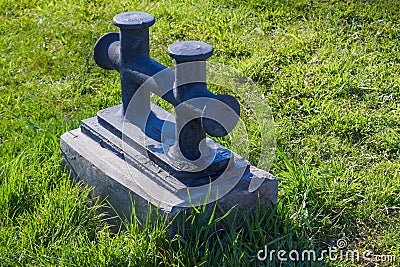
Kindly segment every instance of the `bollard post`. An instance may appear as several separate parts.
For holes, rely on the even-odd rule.
[[[101,67],[108,70],[116,70],[120,73],[122,94],[122,115],[143,130],[148,137],[161,141],[160,134],[162,130],[162,123],[150,108],[150,92],[155,93],[173,105],[176,110],[175,145],[169,150],[168,157],[170,165],[177,161],[196,160],[199,165],[209,164],[214,173],[225,168],[230,157],[229,153],[224,156],[217,155],[206,143],[206,134],[213,136],[225,136],[234,128],[239,118],[240,106],[235,98],[226,94],[215,95],[206,88],[206,59],[212,55],[213,51],[212,47],[204,42],[190,41],[178,42],[171,45],[168,50],[169,55],[175,60],[175,72],[149,57],[149,29],[155,22],[154,16],[143,12],[126,12],[116,15],[113,19],[113,23],[120,28],[120,33],[108,33],[101,37],[97,42],[94,49],[94,57],[97,64]],[[150,79],[154,79],[153,86],[139,89],[141,85]],[[149,157],[159,163],[160,157]],[[223,117],[215,118],[215,113],[223,114]],[[222,125],[221,121],[230,122]],[[101,123],[107,123],[103,119]],[[210,159],[210,155],[215,158]]]
[[[204,118],[203,110],[209,110],[209,106],[225,105],[228,109],[227,115],[223,121],[229,121],[236,125],[240,112],[240,106],[236,99],[228,95],[215,95],[207,90],[206,81],[206,59],[212,55],[213,49],[210,45],[199,41],[185,41],[172,44],[168,49],[168,53],[175,61],[175,79],[173,91],[176,102],[176,133],[175,131],[176,141],[170,152],[173,155],[178,158],[184,158],[191,161],[199,159],[202,154],[209,155],[211,152],[205,141],[207,133],[213,136],[224,136],[234,129],[225,129],[221,123],[215,122],[209,118]],[[212,111],[218,113],[218,108]]]

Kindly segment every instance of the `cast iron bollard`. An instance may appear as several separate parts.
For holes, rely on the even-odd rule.
[[[190,160],[197,160],[201,155],[199,148],[206,137],[206,133],[212,136],[224,136],[231,132],[238,121],[240,110],[240,106],[234,97],[225,94],[215,95],[208,91],[206,85],[206,59],[212,55],[213,51],[212,47],[204,42],[188,41],[173,43],[168,49],[168,54],[174,59],[176,64],[175,71],[174,95],[177,104],[179,108],[176,107],[176,136],[178,141],[172,148],[172,154],[179,154],[180,151],[184,157]],[[223,118],[217,116],[223,114]],[[204,145],[204,151],[208,147]],[[224,125],[219,123],[225,121]],[[231,122],[230,124],[225,122]]]
[[[170,219],[175,218],[182,211],[198,205],[206,205],[206,221],[215,209],[214,204],[207,205],[217,200],[219,208],[225,213],[236,207],[245,212],[250,212],[258,202],[268,205],[277,202],[278,181],[269,173],[251,165],[247,160],[205,136],[224,136],[234,129],[239,118],[240,106],[234,97],[226,94],[215,95],[206,88],[206,59],[212,55],[213,51],[212,47],[204,42],[194,41],[177,42],[169,46],[167,52],[175,60],[175,72],[149,57],[149,27],[155,23],[154,16],[141,12],[130,12],[116,15],[113,20],[114,24],[120,28],[120,33],[109,33],[100,38],[94,47],[94,57],[97,64],[104,69],[114,69],[120,73],[122,93],[122,104],[106,108],[97,112],[96,116],[82,120],[80,128],[66,132],[61,137],[61,148],[65,162],[75,178],[82,181],[93,189],[93,195],[107,201],[113,208],[106,211],[121,218],[130,218],[134,206],[136,218],[142,222],[147,220],[149,207],[160,208],[160,215],[165,214]],[[150,101],[151,92],[172,104],[175,110],[175,116]],[[179,227],[176,218],[170,227],[171,234]]]
[[[149,57],[149,27],[155,23],[154,17],[149,14],[141,12],[129,12],[116,15],[113,20],[114,24],[120,28],[120,33],[109,33],[100,38],[94,48],[94,57],[97,64],[104,69],[113,69],[119,71],[121,79],[123,113],[128,119],[142,128],[146,135],[160,141],[161,137],[152,133],[159,133],[164,128],[158,123],[151,122],[157,120],[157,116],[150,109],[150,91],[158,95],[173,105],[176,112],[175,143],[167,153],[170,159],[180,161],[195,161],[201,165],[202,158],[213,154],[210,147],[206,143],[206,134],[213,136],[223,136],[229,133],[235,126],[239,118],[240,108],[239,104],[235,98],[226,94],[215,95],[206,88],[206,59],[212,55],[213,51],[212,47],[204,42],[192,41],[178,42],[171,45],[168,49],[168,54],[176,61],[175,73]],[[218,172],[226,167],[231,156],[225,152],[225,159],[221,159],[215,153],[210,165],[212,171],[205,174],[213,176]],[[150,90],[139,90],[141,85],[153,77],[154,81]],[[150,158],[160,163],[158,159],[150,156]],[[133,98],[134,104],[129,107]],[[147,118],[142,114],[150,114]],[[156,130],[149,128],[149,124]],[[165,166],[165,162],[159,165]]]

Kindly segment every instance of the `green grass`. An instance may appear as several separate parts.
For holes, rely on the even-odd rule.
[[[376,254],[392,254],[397,256],[396,266],[400,265],[400,172],[400,1],[355,1],[351,4],[338,1],[221,1],[217,4],[210,1],[191,2],[105,1],[14,1],[0,0],[0,156],[0,266],[7,266],[130,266],[143,265],[196,266],[278,266],[280,262],[257,261],[257,252],[267,244],[269,249],[325,249],[343,236],[348,240],[349,249],[371,250]],[[265,95],[275,120],[278,152],[271,171],[280,181],[278,205],[272,209],[260,210],[241,225],[232,224],[225,230],[216,227],[215,220],[209,223],[193,222],[193,229],[169,239],[165,222],[139,224],[133,220],[124,232],[112,234],[104,221],[104,216],[96,212],[102,204],[88,200],[89,189],[73,183],[61,165],[59,137],[64,132],[78,127],[80,120],[95,115],[98,110],[121,103],[118,73],[105,71],[96,66],[90,54],[97,39],[104,33],[117,30],[110,21],[116,13],[135,10],[151,13],[158,19],[151,29],[151,56],[169,67],[173,62],[166,53],[167,46],[178,40],[201,40],[213,45],[216,54],[210,60],[231,66],[256,82]],[[281,266],[369,266],[367,262],[285,262]],[[201,212],[189,218],[203,216]]]

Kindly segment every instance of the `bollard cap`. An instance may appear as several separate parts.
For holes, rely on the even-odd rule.
[[[151,15],[147,13],[143,12],[124,12],[114,16],[113,21],[114,24],[122,29],[143,29],[147,28],[151,26],[155,23],[155,18]]]
[[[169,46],[167,51],[169,55],[177,61],[181,62],[196,61],[201,61],[205,60],[213,54],[213,50],[212,46],[204,42],[198,41],[180,41],[182,42],[177,42]]]

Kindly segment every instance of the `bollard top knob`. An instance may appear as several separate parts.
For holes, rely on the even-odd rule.
[[[177,42],[169,46],[167,51],[169,55],[177,61],[181,62],[196,61],[201,61],[205,60],[213,54],[213,50],[212,46],[204,42],[198,41],[180,41],[182,42]]]
[[[114,24],[122,29],[143,29],[147,28],[151,26],[155,23],[155,18],[151,15],[147,13],[143,12],[124,12],[114,16],[113,21]]]

